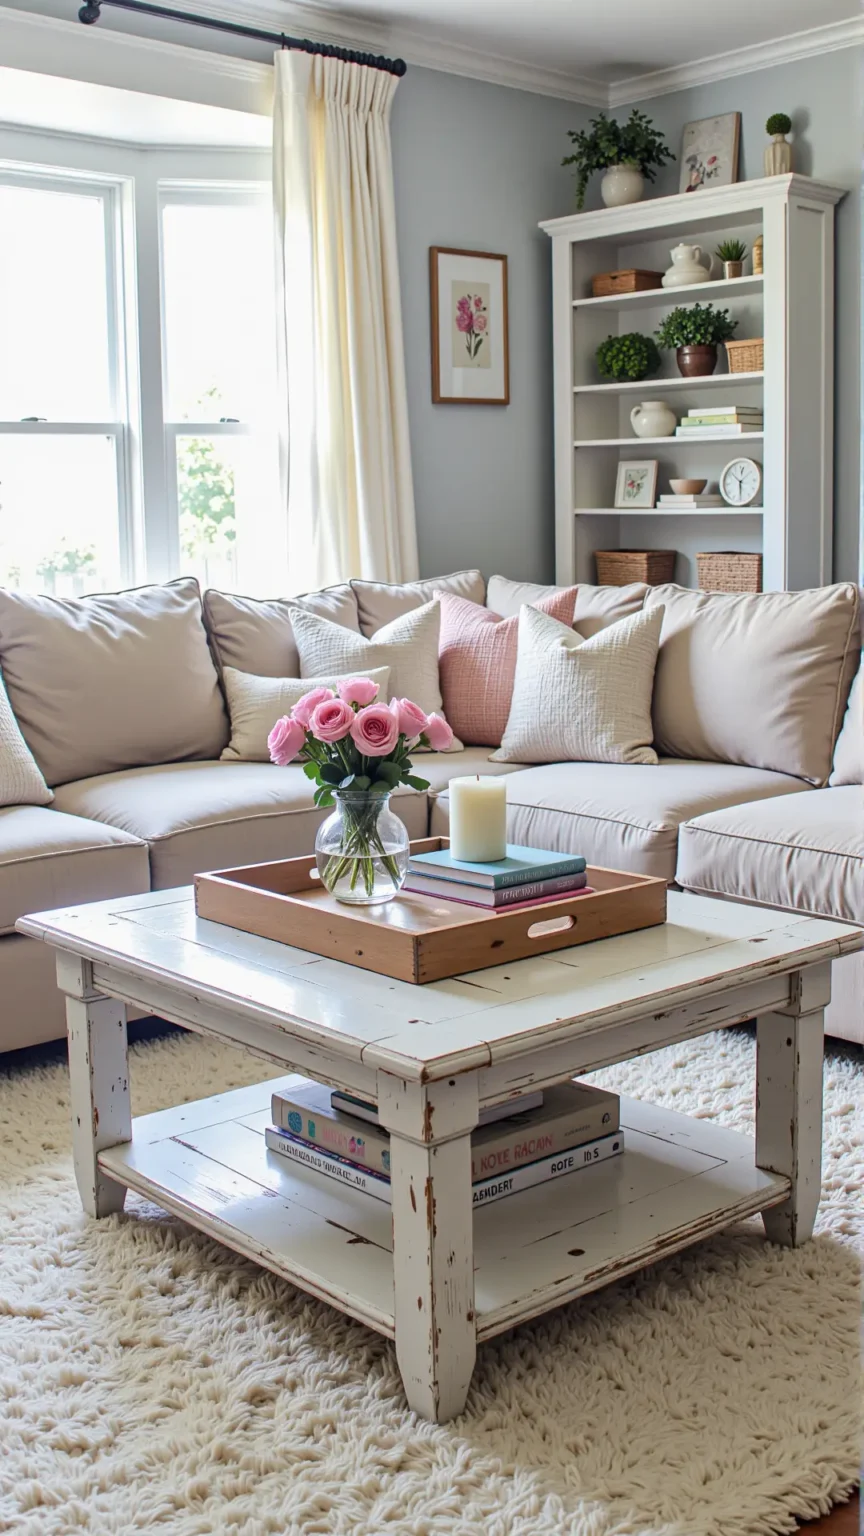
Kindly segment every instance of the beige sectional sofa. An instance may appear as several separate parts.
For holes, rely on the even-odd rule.
[[[320,818],[301,768],[219,760],[230,733],[218,672],[224,666],[271,677],[300,675],[287,606],[209,592],[203,603],[193,580],[68,602],[0,591],[0,670],[22,734],[54,795],[49,804],[7,804],[0,808],[0,1052],[60,1036],[65,1026],[49,952],[13,931],[24,912],[187,884],[196,871],[310,852]],[[860,659],[859,598],[853,586],[741,598],[634,586],[579,589],[573,624],[587,636],[644,605],[665,604],[654,699],[656,766],[572,762],[533,767],[490,761],[487,744],[422,759],[429,792],[398,791],[398,810],[413,836],[448,830],[447,780],[466,771],[508,774],[509,834],[513,841],[584,853],[594,862],[658,874],[694,891],[864,922],[864,728],[861,680],[848,695]],[[515,583],[468,572],[398,588],[355,582],[301,599],[310,610],[367,636],[445,588],[507,615],[549,589]],[[826,1026],[834,1033],[864,1042],[864,962],[856,955],[835,966],[835,997]]]

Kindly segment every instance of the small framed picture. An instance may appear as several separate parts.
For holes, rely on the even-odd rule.
[[[433,403],[509,405],[509,355],[507,279],[507,256],[435,247],[430,249],[432,393]]]
[[[697,192],[707,188],[724,186],[737,182],[741,115],[738,111],[685,124],[680,161],[680,192]]]
[[[655,505],[659,460],[647,460],[645,461],[621,461],[618,466],[614,505],[615,509],[653,509]]]

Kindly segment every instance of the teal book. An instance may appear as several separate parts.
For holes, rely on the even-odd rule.
[[[420,874],[433,874],[441,879],[489,888],[494,890],[559,876],[582,873],[586,868],[586,858],[578,855],[568,856],[544,850],[516,845],[507,845],[507,856],[502,860],[486,863],[458,861],[452,858],[449,849],[415,855],[409,861],[409,871]]]

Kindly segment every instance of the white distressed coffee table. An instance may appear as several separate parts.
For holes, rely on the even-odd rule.
[[[439,1423],[462,1411],[478,1343],[759,1211],[770,1239],[796,1246],[812,1234],[820,1188],[822,1013],[830,994],[830,961],[863,945],[864,933],[839,923],[671,893],[667,925],[424,986],[412,986],[196,918],[191,891],[179,889],[28,916],[17,927],[56,948],[59,986],[67,995],[75,1168],[83,1206],[94,1217],[121,1210],[128,1187],[385,1335],[393,1337],[408,1403]],[[758,1020],[757,1139],[630,1099],[621,1103],[627,1146],[623,1156],[471,1213],[470,1136],[481,1106],[755,1016]],[[132,1120],[128,1085],[125,1003],[237,1046],[278,1065],[375,1100],[392,1137],[392,1207],[292,1165],[265,1150],[271,1081]]]

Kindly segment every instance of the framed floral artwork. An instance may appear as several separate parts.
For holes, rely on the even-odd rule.
[[[684,127],[680,163],[680,193],[697,192],[705,188],[725,186],[737,182],[741,114],[736,112],[687,123]]]
[[[655,505],[659,460],[637,461],[621,461],[618,466],[614,505],[615,509],[653,509]]]
[[[432,393],[433,403],[509,405],[509,360],[507,274],[507,256],[488,253],[434,247],[430,249]]]

